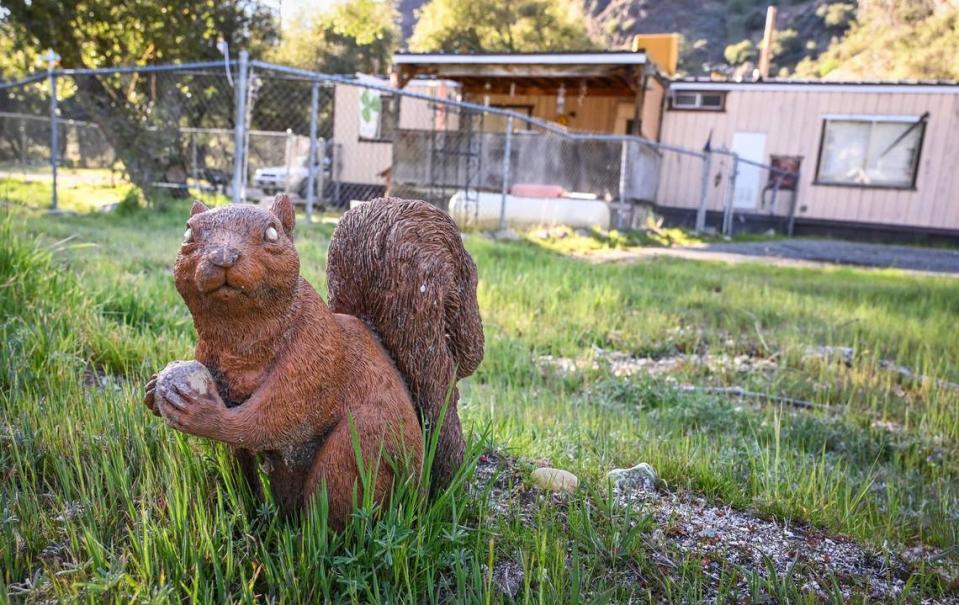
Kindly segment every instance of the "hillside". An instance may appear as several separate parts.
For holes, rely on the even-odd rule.
[[[611,47],[628,47],[636,33],[679,32],[684,38],[681,61],[681,69],[688,74],[702,74],[714,69],[729,71],[736,65],[755,58],[755,48],[762,36],[766,9],[770,2],[765,0],[614,0],[587,0],[587,11],[592,15],[596,26]],[[802,58],[816,56],[830,45],[833,38],[842,37],[856,8],[853,3],[816,0],[778,2],[777,28],[780,32],[773,65],[774,74],[785,68],[791,71]]]
[[[754,45],[761,39],[767,0],[585,0],[585,9],[591,20],[591,31],[607,48],[629,48],[636,33],[680,32],[684,38],[681,68],[688,74],[701,74],[715,68],[732,72],[732,67],[724,56],[727,47],[748,40]],[[803,58],[816,55],[828,47],[832,38],[842,35],[855,8],[854,4],[816,0],[792,0],[781,4],[778,22],[780,31],[790,30],[781,37],[780,51],[774,63],[774,70],[784,67],[791,69]],[[424,0],[399,0],[397,6],[401,19],[404,40],[409,38],[415,26],[417,10],[424,4]],[[747,46],[738,53],[734,64],[749,60],[754,51]],[[845,10],[827,10],[833,3]]]
[[[779,9],[777,24],[778,33],[772,75],[841,79],[959,79],[959,0],[773,0]],[[768,0],[584,0],[593,36],[608,48],[629,48],[636,33],[678,32],[684,36],[680,67],[684,74],[699,75],[717,71],[732,75],[750,71],[762,36]],[[397,0],[404,40],[408,39],[416,24],[417,12],[425,0]]]
[[[880,78],[887,79],[936,79],[959,80],[959,0],[902,0],[893,3],[864,0],[860,2],[858,23],[854,24],[846,36],[831,47],[815,61],[804,61],[797,68],[797,75],[832,79]]]

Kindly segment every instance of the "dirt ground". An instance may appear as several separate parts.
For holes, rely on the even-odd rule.
[[[822,239],[786,239],[766,241],[717,243],[694,247],[668,248],[648,248],[623,251],[613,251],[599,255],[589,255],[595,261],[623,261],[660,256],[678,257],[696,260],[711,260],[735,263],[742,262],[769,262],[776,265],[796,266],[846,265],[879,268],[894,268],[912,272],[941,274],[959,277],[959,250],[950,249],[850,242]]]

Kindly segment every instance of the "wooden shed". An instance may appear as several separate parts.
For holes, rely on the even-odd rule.
[[[638,134],[654,140],[658,138],[665,85],[655,65],[644,52],[618,52],[607,52],[450,54],[434,53],[397,53],[393,58],[392,85],[402,88],[415,78],[429,77],[458,82],[465,101],[513,110],[531,117],[554,122],[575,130],[603,133]],[[491,127],[503,130],[504,124],[495,124]]]

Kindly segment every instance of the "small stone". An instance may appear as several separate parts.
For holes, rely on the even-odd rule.
[[[190,391],[201,396],[206,395],[216,389],[213,379],[207,368],[197,361],[175,361],[168,364],[157,376],[156,397],[162,397],[164,393],[177,386],[181,392]],[[162,416],[164,409],[161,405],[159,409]]]
[[[158,374],[157,385],[159,391],[171,388],[175,384],[187,387],[194,392],[200,395],[205,395],[209,392],[213,384],[213,379],[206,367],[195,361],[172,361]]]
[[[503,562],[498,562],[494,567],[492,579],[495,586],[504,596],[511,600],[518,596],[523,587],[524,577],[524,571],[521,565],[513,561],[508,560]]]
[[[642,490],[655,491],[658,477],[652,466],[645,462],[628,469],[615,469],[609,472],[607,476],[617,490]]]
[[[578,486],[578,478],[573,474],[565,470],[547,467],[543,467],[535,469],[531,476],[535,484],[542,489],[554,492],[574,493]]]

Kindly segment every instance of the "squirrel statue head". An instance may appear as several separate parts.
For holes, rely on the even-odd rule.
[[[299,258],[293,243],[294,213],[293,204],[288,196],[279,194],[269,211],[250,205],[232,205],[211,209],[198,201],[194,202],[174,268],[175,286],[196,319],[222,316],[224,320],[246,315],[284,313],[293,300],[299,276]]]

